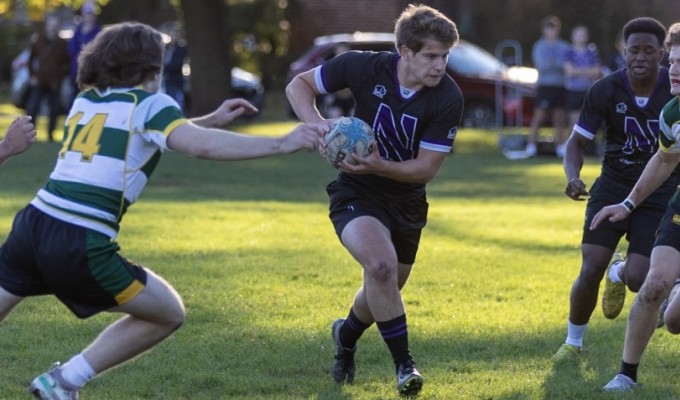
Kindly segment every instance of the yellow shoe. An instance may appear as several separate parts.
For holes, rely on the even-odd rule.
[[[614,319],[619,315],[625,303],[626,287],[623,282],[613,282],[609,277],[609,271],[614,264],[625,259],[620,253],[615,253],[612,258],[612,260],[605,274],[605,287],[602,299],[602,309],[605,317],[609,319]]]
[[[552,357],[553,361],[557,362],[580,358],[581,353],[581,348],[577,346],[564,343]]]

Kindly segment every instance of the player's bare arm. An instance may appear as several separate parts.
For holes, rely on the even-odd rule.
[[[338,169],[343,172],[358,174],[364,174],[369,173],[385,177],[402,182],[426,184],[435,177],[447,156],[447,153],[432,151],[421,148],[417,158],[410,160],[396,162],[382,159],[379,155],[376,143],[372,143],[373,149],[370,155],[363,157],[353,154],[353,157],[357,164],[353,165],[344,161],[338,164]]]
[[[197,125],[207,128],[216,128],[223,127],[230,124],[237,118],[241,116],[252,115],[256,114],[258,110],[256,107],[244,99],[237,98],[226,100],[213,112],[204,116],[190,119],[191,121]]]
[[[566,144],[565,154],[563,163],[567,182],[565,190],[565,194],[573,200],[582,201],[588,194],[585,183],[580,178],[580,174],[584,161],[583,155],[586,147],[591,143],[591,141],[575,131],[573,131]]]
[[[23,152],[29,148],[36,140],[36,131],[34,126],[30,117],[24,116],[16,119],[11,123],[2,141],[0,141],[0,165],[12,156]]]
[[[667,153],[660,150],[650,159],[641,176],[625,201],[621,203],[608,206],[599,211],[593,219],[590,229],[593,230],[597,228],[602,221],[607,220],[614,222],[622,220],[628,217],[635,207],[641,203],[665,181],[670,175],[680,160],[680,153],[676,154]]]
[[[289,154],[303,149],[316,150],[322,138],[323,130],[319,124],[301,124],[297,126],[287,135],[276,137],[258,136],[241,134],[236,132],[204,128],[189,122],[176,127],[169,135],[167,141],[168,147],[173,150],[199,158],[217,160],[239,160],[257,158],[278,154]]]
[[[302,122],[315,123],[323,121],[323,119],[316,107],[315,99],[318,94],[314,78],[314,70],[312,69],[296,76],[286,87],[286,95],[295,113]]]

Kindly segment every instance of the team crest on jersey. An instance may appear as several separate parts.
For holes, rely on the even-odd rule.
[[[675,214],[672,219],[672,222],[676,224],[680,224],[680,215],[676,214]]]
[[[616,106],[616,113],[625,114],[627,110],[627,106],[626,104],[622,102],[623,103],[618,103]]]
[[[447,139],[454,140],[455,140],[457,133],[457,131],[458,127],[454,127],[450,129],[447,136]]]
[[[387,91],[386,90],[385,86],[381,85],[376,85],[373,93],[374,95],[380,97],[381,99],[385,96]]]

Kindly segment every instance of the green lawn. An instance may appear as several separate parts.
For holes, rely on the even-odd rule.
[[[335,172],[316,154],[305,153],[254,161],[225,163],[201,161],[170,153],[165,156],[141,199],[126,215],[119,241],[125,255],[165,276],[182,294],[188,313],[186,324],[167,341],[134,362],[102,376],[90,383],[80,394],[87,399],[397,399],[390,356],[374,327],[362,339],[357,357],[357,377],[354,386],[336,386],[329,374],[333,351],[329,323],[346,314],[362,272],[339,243],[327,218],[327,200],[324,188]],[[584,359],[571,365],[553,365],[550,358],[564,340],[569,290],[580,264],[579,244],[585,203],[568,200],[563,194],[564,179],[560,160],[547,157],[513,162],[505,160],[495,148],[495,132],[461,130],[455,152],[429,187],[430,215],[413,275],[403,292],[408,311],[411,349],[426,380],[421,399],[612,399],[599,390],[618,369],[627,312],[632,296],[618,320],[604,320],[598,307],[587,332]],[[0,399],[22,399],[29,381],[56,360],[67,361],[116,316],[102,315],[80,322],[52,297],[28,299],[0,326]],[[42,142],[0,168],[0,241],[5,239],[15,212],[31,199],[52,168],[59,144]],[[680,397],[677,338],[658,330],[639,372],[646,389],[623,398],[666,399]],[[292,128],[293,122],[263,123],[256,121],[237,129],[275,133]],[[589,185],[600,170],[596,159],[588,159],[582,174]]]

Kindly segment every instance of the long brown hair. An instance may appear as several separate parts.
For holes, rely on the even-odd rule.
[[[145,24],[133,22],[125,22],[113,25],[100,32],[95,39],[84,47],[78,59],[78,70],[77,81],[81,90],[92,86],[103,89],[109,87],[132,87],[140,85],[155,78],[162,70],[164,46],[160,32]]]

